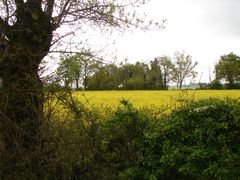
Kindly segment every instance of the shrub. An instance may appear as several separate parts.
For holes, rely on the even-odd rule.
[[[122,100],[122,107],[119,107],[117,111],[106,122],[102,129],[101,133],[105,135],[104,136],[101,147],[102,149],[102,160],[103,170],[105,178],[116,179],[120,178],[127,179],[150,179],[148,178],[157,179],[157,172],[159,168],[158,160],[161,156],[160,157],[161,148],[157,147],[162,144],[156,144],[155,139],[155,135],[160,133],[155,131],[159,125],[159,121],[154,120],[152,115],[146,111],[142,110],[138,110],[131,104],[127,100]]]
[[[47,159],[51,161],[46,162],[48,166],[46,173],[49,179],[96,179],[98,176],[98,170],[99,168],[97,162],[99,152],[99,143],[101,140],[101,134],[97,133],[99,126],[101,126],[101,115],[97,109],[87,107],[87,104],[84,104],[70,94],[60,94],[60,92],[57,96],[59,101],[58,108],[60,107],[63,112],[59,111],[57,117],[51,118],[50,126],[46,128],[45,132],[49,132],[46,137],[47,142],[45,146],[46,153],[51,152]]]
[[[210,84],[210,89],[218,89],[219,90],[224,88],[220,81],[218,80],[213,80]]]
[[[239,167],[240,169],[240,113],[240,104],[239,100],[228,100],[211,99],[207,100],[202,100],[188,103],[188,104],[171,114],[165,122],[163,128],[165,129],[163,134],[164,138],[163,145],[163,154],[161,158],[161,161],[164,166],[164,175],[171,174],[171,178],[177,177],[200,179],[238,179],[240,175]]]

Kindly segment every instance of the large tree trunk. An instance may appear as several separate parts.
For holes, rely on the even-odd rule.
[[[182,85],[183,81],[181,80],[180,79],[179,86],[180,91],[182,89]]]
[[[2,63],[2,64],[5,69],[2,76],[2,83],[3,93],[2,100],[4,119],[4,124],[6,124],[6,127],[10,127],[10,133],[14,141],[14,137],[19,138],[24,137],[23,139],[22,146],[27,148],[30,147],[32,142],[35,142],[36,138],[35,137],[39,129],[41,122],[43,110],[43,90],[42,83],[38,76],[38,71],[37,66],[33,67],[30,59],[18,57],[13,57],[12,59],[8,59]],[[17,142],[9,143],[7,144],[12,144]],[[11,136],[9,140],[11,141]]]
[[[26,7],[17,11],[18,18],[16,23],[11,26],[6,32],[7,45],[4,51],[0,56],[1,60],[0,65],[0,77],[2,80],[2,94],[0,98],[0,142],[2,138],[4,142],[4,151],[11,156],[5,157],[7,161],[12,161],[13,164],[24,159],[28,163],[31,168],[37,168],[36,157],[36,150],[38,150],[40,130],[43,119],[43,105],[44,101],[43,86],[38,74],[39,65],[44,57],[48,52],[51,44],[52,36],[52,27],[50,19],[41,11],[41,6],[37,2],[39,1],[29,1],[29,4],[25,3]]]
[[[24,163],[28,166],[30,166],[33,171],[36,172],[38,167],[37,158],[37,151],[39,147],[40,137],[40,132],[41,124],[43,120],[43,104],[44,100],[43,87],[42,83],[39,78],[37,66],[32,64],[33,60],[26,57],[22,57],[17,55],[11,58],[6,58],[2,63],[4,70],[2,76],[2,88],[3,92],[1,99],[1,116],[0,114],[3,129],[0,130],[3,135],[3,137],[6,160],[10,162],[14,165],[20,162]],[[10,174],[13,172],[6,172],[6,174]],[[11,169],[18,169],[16,167]]]
[[[79,90],[79,78],[76,78],[75,82],[76,80],[76,89]]]
[[[88,81],[88,77],[86,75],[84,78],[84,90],[87,90]]]

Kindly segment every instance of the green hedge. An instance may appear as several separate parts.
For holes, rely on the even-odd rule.
[[[239,179],[240,177],[240,104],[239,100],[233,100],[227,99],[223,100],[215,99],[204,100],[187,102],[184,106],[171,113],[169,116],[157,120],[148,114],[134,109],[131,105],[127,104],[125,109],[118,110],[114,116],[106,123],[106,127],[104,131],[107,138],[104,140],[105,146],[104,157],[106,162],[105,171],[118,173],[118,177],[127,177],[133,179],[157,179],[161,178],[166,179]]]
[[[163,154],[160,161],[164,164],[165,173],[171,171],[176,175],[186,176],[198,179],[240,179],[240,120],[240,104],[239,100],[234,100],[226,99],[227,100],[212,99],[208,100],[203,100],[187,103],[187,105],[172,113],[165,122],[164,126],[165,130],[163,134],[164,138],[164,142],[162,142],[163,148]]]
[[[0,172],[5,172],[0,177],[7,179],[17,177],[17,173],[21,171],[20,178],[43,179],[152,179],[150,180],[160,179],[240,179],[240,100],[235,99],[211,99],[195,101],[187,101],[179,108],[166,115],[152,109],[138,109],[126,100],[122,100],[120,106],[116,111],[108,110],[103,113],[103,110],[90,109],[70,98],[66,98],[62,105],[68,108],[65,115],[60,115],[63,120],[50,119],[43,129],[43,136],[44,144],[38,158],[41,163],[40,168],[36,176],[27,165],[27,162],[21,161],[19,165],[7,164],[5,152],[1,153],[0,164]],[[15,172],[14,176],[6,174],[6,172]],[[4,167],[13,167],[16,169],[7,169]]]

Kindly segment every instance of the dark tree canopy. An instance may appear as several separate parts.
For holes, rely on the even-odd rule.
[[[215,67],[216,75],[216,80],[223,80],[227,82],[229,87],[230,88],[234,88],[235,84],[240,83],[240,57],[236,55],[233,53],[229,53],[229,54],[221,56],[220,60],[219,61],[216,65]]]

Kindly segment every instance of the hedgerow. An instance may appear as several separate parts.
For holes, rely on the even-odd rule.
[[[21,162],[17,164],[11,164],[5,161],[5,156],[11,156],[4,149],[4,143],[1,142],[0,171],[0,179],[22,178],[29,179],[152,179],[240,179],[240,170],[240,99],[210,99],[194,101],[190,100],[181,103],[181,106],[169,113],[164,113],[160,110],[152,109],[139,109],[126,100],[122,100],[118,108],[114,110],[107,109],[105,112],[80,102],[70,95],[62,94],[58,94],[58,101],[54,101],[54,107],[64,109],[64,114],[52,110],[51,102],[48,106],[52,111],[47,113],[46,120],[42,127],[41,133],[42,141],[36,154],[39,165],[39,169],[35,172],[28,165],[28,161],[21,158]]]
[[[240,104],[239,100],[235,100],[227,99],[223,100],[215,99],[207,99],[209,100],[204,100],[189,102],[185,106],[170,114],[164,124],[164,141],[162,141],[163,153],[160,160],[164,165],[164,173],[171,172],[174,177],[179,175],[199,179],[238,179],[240,176],[239,167],[240,169],[240,145],[239,147],[240,139]]]

